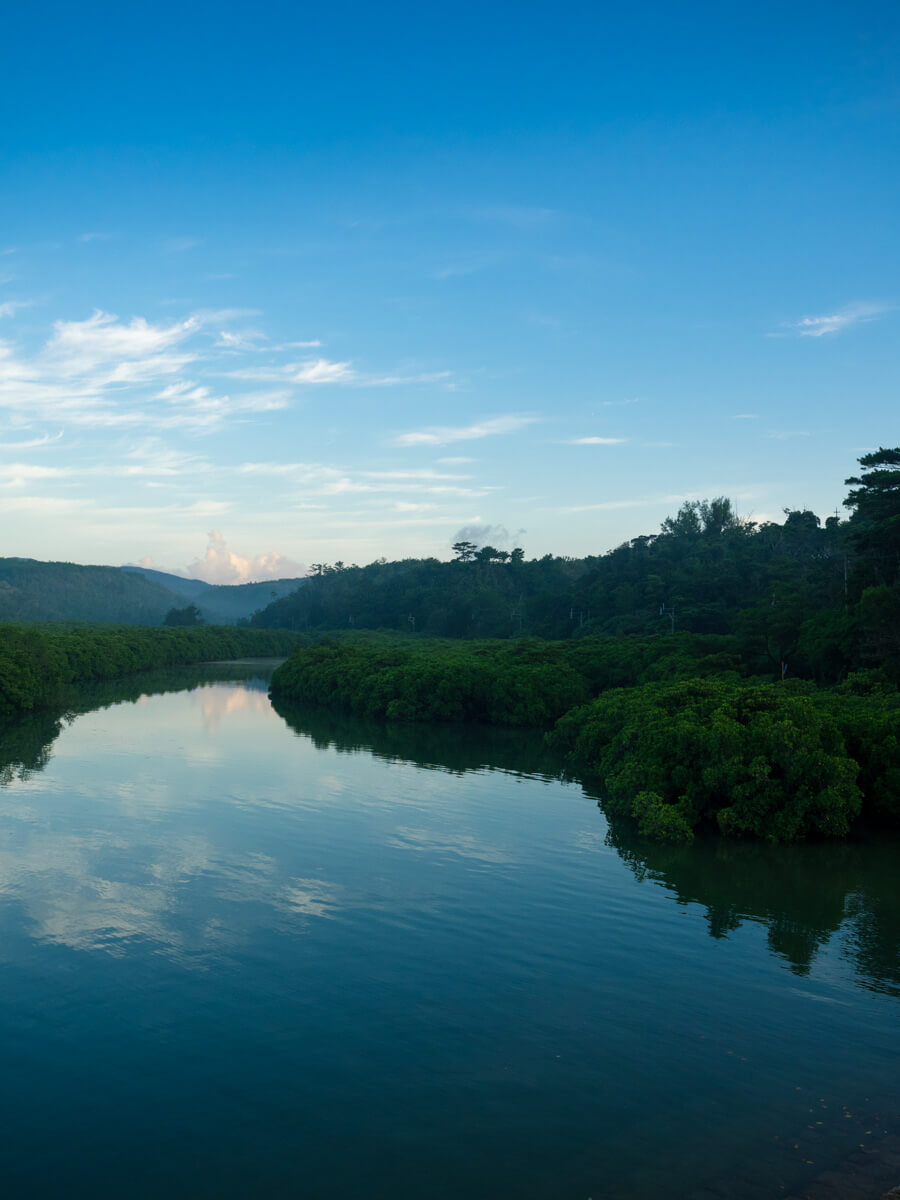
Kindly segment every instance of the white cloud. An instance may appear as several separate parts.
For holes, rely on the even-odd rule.
[[[752,500],[757,494],[757,485],[742,486],[737,489],[732,485],[719,484],[706,487],[699,491],[640,497],[635,498],[567,506],[557,506],[543,510],[563,515],[600,511],[614,511],[635,508],[681,504],[686,501],[697,500],[713,495],[728,493],[736,500]]]
[[[640,399],[637,397],[625,398],[627,399],[601,401],[600,404],[603,407],[609,407],[626,406],[639,403]]]
[[[479,460],[474,458],[465,456],[450,456],[440,458],[436,460],[439,464],[450,465],[461,465],[474,463]]]
[[[304,360],[298,363],[242,368],[229,372],[229,377],[243,380],[288,383],[304,385],[311,384],[349,383],[356,379],[356,374],[349,361],[342,362],[332,361],[325,358]]]
[[[460,441],[473,440],[515,432],[537,421],[537,417],[511,414],[487,419],[462,427],[449,427],[445,426],[431,427],[398,435],[394,440],[395,445],[408,447],[417,446],[438,446]]]
[[[18,310],[31,306],[35,302],[30,300],[6,301],[0,304],[0,318],[9,317],[13,317]]]
[[[15,449],[28,449],[41,447],[60,440],[63,435],[61,430],[57,434],[52,436],[47,434],[34,438],[16,442],[0,442],[0,451]]]
[[[295,364],[288,367],[292,381],[296,383],[307,384],[316,384],[342,382],[346,382],[353,378],[355,374],[350,362],[335,362],[322,358],[310,360],[301,364]]]
[[[437,472],[430,469],[414,470],[356,470],[319,463],[246,462],[235,468],[240,475],[289,476],[297,489],[293,494],[299,503],[324,497],[415,494],[422,496],[435,496],[481,498],[496,490],[496,486],[466,483],[470,476]]]
[[[265,340],[265,334],[256,330],[233,331],[221,330],[214,345],[221,348],[235,350],[253,350],[262,349],[265,347],[258,347],[256,343]]]
[[[64,469],[39,465],[19,463],[9,463],[0,465],[0,487],[20,488],[35,480],[64,477],[67,473]]]
[[[220,531],[214,529],[208,534],[209,540],[205,554],[178,572],[186,577],[201,579],[212,584],[239,584],[258,581],[300,577],[307,573],[307,568],[302,564],[274,551],[256,555],[243,555],[228,548]]]
[[[83,510],[91,508],[90,500],[61,496],[42,496],[28,495],[18,497],[0,498],[0,513],[17,513],[40,516],[51,516],[70,517],[83,514]]]
[[[138,443],[124,453],[122,461],[112,468],[100,468],[98,470],[124,476],[171,477],[188,474],[192,476],[208,471],[211,467],[203,457],[174,450],[157,438],[149,437]]]
[[[447,473],[437,472],[431,469],[422,469],[418,470],[387,470],[377,471],[365,470],[360,473],[367,477],[386,480],[459,480],[471,478],[469,476],[456,473]]]
[[[441,371],[407,375],[391,375],[378,377],[364,378],[360,381],[363,386],[374,387],[400,385],[437,383],[451,379],[451,371]]]
[[[629,439],[623,438],[619,438],[595,436],[580,437],[582,438],[573,439],[567,444],[576,445],[618,445],[623,444]]]
[[[859,302],[849,305],[842,309],[827,315],[802,317],[799,321],[786,323],[786,327],[793,330],[799,336],[818,338],[840,332],[853,325],[871,321],[892,310],[892,306],[876,303]]]
[[[755,413],[739,413],[733,415],[733,419],[738,420],[753,420],[759,418],[759,414]]]
[[[59,320],[54,323],[52,335],[45,347],[42,356],[44,363],[51,366],[56,374],[65,377],[77,377],[102,372],[101,381],[135,383],[179,371],[197,356],[193,353],[172,354],[172,350],[200,328],[200,319],[196,316],[166,325],[153,325],[144,318],[136,317],[124,324],[114,315],[96,309],[90,318],[80,321]]]

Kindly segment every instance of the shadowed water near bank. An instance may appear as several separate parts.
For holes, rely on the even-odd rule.
[[[871,840],[782,848],[698,840],[691,848],[662,848],[614,826],[534,734],[497,730],[386,726],[315,711],[272,708],[265,691],[270,665],[250,662],[159,672],[73,696],[66,713],[38,715],[0,730],[0,1047],[7,1065],[1,1112],[8,1141],[0,1172],[6,1190],[27,1194],[372,1197],[614,1197],[789,1194],[896,1128],[895,1066],[900,1045],[896,842]]]

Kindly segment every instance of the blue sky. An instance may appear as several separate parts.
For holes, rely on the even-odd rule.
[[[657,526],[685,498],[727,493],[755,519],[778,518],[785,504],[833,512],[858,453],[898,441],[900,19],[895,4],[819,5],[387,5],[155,5],[151,11],[97,3],[86,6],[20,5],[6,20],[0,58],[4,121],[0,154],[0,554],[188,569],[225,581],[294,573],[301,563],[447,553],[461,530],[538,555],[596,553]]]

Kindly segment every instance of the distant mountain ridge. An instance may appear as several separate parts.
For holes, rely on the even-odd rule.
[[[177,594],[193,599],[214,586],[202,580],[187,578],[149,568],[145,568],[137,565],[125,564],[120,570],[137,573]]]
[[[0,620],[50,621],[71,620],[159,625],[169,610],[195,603],[208,624],[234,624],[276,600],[292,593],[306,582],[303,578],[268,581],[239,585],[215,585],[141,567],[95,566],[21,558],[0,558]]]

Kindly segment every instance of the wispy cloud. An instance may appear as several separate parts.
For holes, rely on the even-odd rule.
[[[486,437],[516,432],[536,422],[538,418],[534,416],[512,414],[487,419],[465,426],[452,427],[448,426],[434,426],[401,434],[393,439],[393,444],[406,447],[421,446],[438,446],[460,441],[476,440]]]
[[[296,375],[303,381],[342,376],[346,363],[329,371],[320,360],[300,365],[291,371],[246,372],[247,379],[275,378],[282,386],[264,389],[240,386],[222,395],[208,383],[186,378],[188,370],[209,373],[211,364],[257,348],[256,340],[265,337],[259,330],[229,330],[229,322],[246,318],[248,310],[202,310],[176,321],[154,322],[140,316],[125,320],[99,309],[83,320],[56,320],[42,349],[23,356],[10,341],[0,341],[0,407],[35,419],[109,428],[146,425],[161,428],[208,428],[229,418],[245,419],[248,414],[271,412],[288,406]],[[20,303],[10,301],[0,307],[0,315],[13,316]]]
[[[781,440],[810,437],[811,435],[810,431],[794,430],[779,431],[777,430],[771,430],[766,433],[766,437],[772,439]]]
[[[291,369],[290,378],[292,382],[302,384],[316,384],[346,382],[354,378],[355,373],[350,362],[336,362],[320,358],[303,363]]]
[[[630,397],[625,399],[615,400],[608,400],[599,402],[601,407],[612,407],[627,406],[639,403],[641,399],[638,397]]]
[[[244,380],[275,382],[305,385],[315,385],[340,383],[344,384],[356,381],[356,373],[350,361],[335,361],[324,358],[315,358],[291,363],[241,368],[228,372],[229,377]]]
[[[265,347],[260,347],[258,343],[266,341],[266,335],[260,331],[251,329],[238,331],[224,330],[219,331],[215,345],[221,348],[238,351],[265,349]]]
[[[54,435],[45,434],[38,437],[22,441],[8,442],[0,442],[0,451],[12,449],[28,449],[41,447],[60,440],[64,433],[61,431]]]
[[[0,318],[14,316],[16,312],[33,304],[34,302],[30,300],[12,300],[0,303]]]
[[[893,306],[881,303],[859,302],[849,305],[832,313],[818,316],[805,316],[798,321],[785,323],[785,327],[798,336],[818,338],[841,332],[854,325],[873,321],[891,311]],[[776,334],[771,336],[784,336]]]
[[[729,492],[734,499],[743,500],[753,499],[756,494],[756,487],[743,487],[737,489],[732,485],[717,484],[698,491],[664,494],[606,501],[577,505],[553,507],[545,510],[551,512],[565,515],[589,512],[615,511],[628,509],[680,504],[692,500],[697,500],[707,496]]]
[[[587,436],[570,440],[567,444],[576,445],[620,445],[626,443],[629,439],[618,437]]]
[[[69,376],[78,376],[109,368],[111,382],[134,382],[179,370],[196,356],[190,353],[172,354],[172,350],[200,328],[200,319],[195,316],[167,325],[153,325],[144,318],[136,317],[124,324],[114,315],[96,309],[90,318],[80,321],[55,321],[53,333],[44,350],[44,360],[53,364],[57,372]]]
[[[732,419],[739,420],[753,420],[759,418],[759,414],[755,413],[737,413],[739,414],[734,414]]]
[[[245,462],[237,467],[237,475],[262,476],[269,478],[286,477],[294,487],[293,496],[302,502],[325,497],[360,496],[404,496],[414,492],[417,496],[455,498],[483,498],[498,488],[494,485],[484,485],[471,481],[468,475],[435,471],[431,469],[411,470],[363,470],[314,462]]]
[[[451,371],[440,371],[438,372],[425,372],[417,374],[401,374],[363,378],[359,380],[360,384],[367,387],[379,387],[399,385],[432,384],[451,381]]]
[[[33,481],[64,477],[66,473],[65,469],[34,464],[18,463],[0,464],[0,487],[6,487],[20,488]]]

